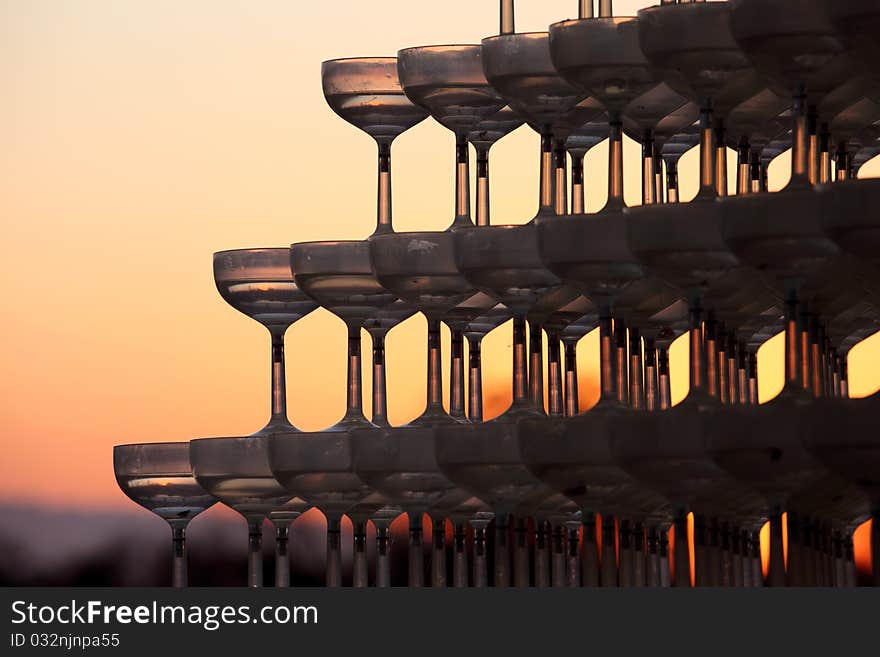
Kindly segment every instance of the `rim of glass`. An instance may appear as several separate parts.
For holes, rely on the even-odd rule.
[[[334,63],[353,62],[387,62],[396,61],[397,56],[384,55],[382,56],[361,56],[343,57],[328,59],[321,62],[322,66],[326,64]]]
[[[597,17],[573,19],[568,19],[552,23],[549,27],[549,31],[551,31],[555,28],[559,29],[559,28],[570,25],[575,24],[600,21],[610,23],[620,24],[637,20],[637,16],[633,15],[627,16]]]
[[[186,440],[180,441],[159,441],[139,443],[126,443],[112,446],[114,450],[119,449],[141,447],[150,447],[176,445],[188,445],[190,441]]]
[[[279,246],[273,246],[271,247],[257,247],[245,248],[227,249],[216,251],[212,254],[215,256],[226,254],[268,251],[281,251],[288,250],[289,247]]]
[[[483,42],[495,39],[518,37],[531,37],[549,35],[549,30],[544,31],[517,32],[509,34],[499,34],[485,37],[480,41]]]
[[[222,441],[245,440],[259,440],[268,436],[254,435],[240,435],[238,436],[218,436],[194,438],[189,440],[188,444],[196,442],[200,443],[212,441]]]
[[[346,240],[313,240],[291,243],[289,249],[291,249],[296,246],[328,245],[337,244],[347,244],[362,243],[368,241],[365,239],[359,240],[351,239]]]
[[[479,48],[480,44],[469,43],[463,44],[436,44],[408,47],[398,50],[398,59],[400,54],[401,53],[410,51],[425,50],[435,50],[455,48],[461,49],[470,48]]]

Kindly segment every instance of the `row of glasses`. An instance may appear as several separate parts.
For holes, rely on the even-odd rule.
[[[601,579],[605,584],[618,581],[618,573],[614,571],[619,567],[619,582],[643,581],[644,575],[638,572],[638,564],[644,562],[630,553],[627,537],[630,536],[629,519],[636,518],[635,527],[647,522],[662,523],[667,513],[663,500],[658,500],[655,490],[676,507],[680,525],[683,509],[699,508],[698,520],[705,516],[719,517],[726,514],[729,518],[733,511],[730,507],[731,492],[737,487],[722,486],[732,478],[723,474],[728,471],[738,474],[730,464],[720,469],[714,462],[723,450],[712,451],[716,458],[708,460],[703,439],[707,433],[707,419],[717,415],[718,402],[730,402],[737,394],[743,398],[745,385],[733,385],[734,380],[741,381],[749,368],[742,366],[742,354],[738,354],[736,345],[719,334],[717,318],[711,313],[705,320],[702,317],[702,300],[710,299],[713,312],[723,319],[733,336],[744,321],[755,313],[772,314],[772,300],[765,296],[755,300],[749,292],[755,289],[754,273],[735,262],[726,244],[729,242],[726,228],[724,244],[718,244],[717,221],[697,225],[699,235],[687,247],[683,262],[674,261],[674,252],[668,263],[663,260],[668,246],[661,239],[659,251],[656,228],[648,225],[648,221],[629,221],[637,213],[627,212],[612,226],[610,241],[606,235],[601,247],[607,250],[610,242],[612,254],[576,254],[570,261],[557,262],[571,254],[558,253],[566,247],[553,239],[563,232],[557,215],[566,212],[558,189],[552,187],[565,177],[559,177],[560,168],[557,143],[553,148],[553,131],[565,135],[558,105],[568,103],[559,92],[535,96],[532,83],[539,89],[557,91],[564,81],[554,72],[559,53],[547,67],[543,63],[551,61],[547,55],[553,51],[553,29],[546,54],[539,48],[529,54],[496,59],[498,72],[494,78],[490,72],[489,58],[484,55],[494,49],[504,54],[504,43],[531,43],[540,40],[536,35],[508,34],[486,40],[480,50],[485,58],[484,67],[492,85],[499,87],[504,100],[510,104],[510,111],[522,114],[542,135],[541,211],[538,218],[520,228],[537,225],[537,231],[531,230],[531,239],[526,230],[521,231],[525,238],[509,245],[517,247],[498,252],[499,243],[504,249],[509,243],[504,240],[511,231],[491,231],[482,227],[470,228],[469,216],[464,221],[466,207],[469,215],[469,194],[467,193],[467,146],[462,155],[460,131],[456,131],[457,211],[453,225],[462,227],[455,235],[455,267],[445,265],[450,262],[442,252],[439,267],[427,280],[442,292],[438,297],[446,297],[421,300],[433,309],[439,336],[439,321],[442,319],[453,329],[453,362],[455,363],[456,327],[461,334],[471,325],[461,320],[461,312],[454,316],[453,310],[465,305],[473,323],[479,319],[480,310],[501,318],[506,307],[514,316],[514,367],[515,407],[517,406],[516,390],[521,393],[519,401],[526,400],[529,407],[523,426],[530,426],[538,441],[551,425],[542,415],[541,342],[541,324],[557,331],[553,311],[559,312],[582,292],[599,308],[600,332],[603,325],[602,346],[603,401],[610,402],[611,414],[596,413],[597,408],[574,421],[561,421],[554,424],[561,428],[561,440],[571,442],[568,448],[578,453],[566,453],[562,469],[575,472],[575,480],[584,478],[583,468],[599,468],[603,476],[612,476],[612,486],[582,494],[581,487],[566,484],[565,497],[572,499],[586,495],[594,513],[599,506],[603,512],[603,553],[613,553],[617,526],[620,525],[620,553],[617,564],[613,559],[602,559]],[[709,43],[696,43],[698,52],[700,47],[710,50],[709,69],[714,65],[724,74],[715,78],[716,88],[720,80],[727,84],[727,89],[709,89],[719,95],[699,95],[707,90],[702,77],[706,69],[696,71],[696,75],[688,80],[688,73],[694,74],[693,61],[679,61],[671,65],[654,59],[676,58],[676,43],[669,50],[668,44],[662,43],[657,56],[658,49],[644,46],[657,32],[671,32],[671,28],[651,29],[650,21],[638,21],[637,48],[633,48],[634,20],[606,17],[596,19],[583,17],[567,27],[573,35],[596,34],[596,51],[588,49],[585,61],[576,35],[571,42],[564,41],[567,33],[560,26],[557,50],[563,58],[574,85],[582,85],[582,90],[595,95],[608,111],[612,123],[612,137],[617,124],[617,143],[611,143],[609,162],[612,171],[610,176],[609,206],[622,208],[622,159],[618,139],[628,115],[637,128],[645,130],[645,125],[653,125],[652,131],[665,120],[672,121],[677,109],[684,106],[676,98],[672,86],[704,104],[701,118],[701,185],[703,186],[699,200],[711,198],[726,189],[726,174],[724,173],[724,158],[719,157],[725,138],[723,123],[712,121],[711,112],[713,105],[708,99],[726,98],[727,106],[721,104],[729,112],[743,97],[755,98],[755,86],[750,76],[743,73],[742,58],[723,30],[731,21],[726,17],[718,18],[721,3],[702,3],[683,9],[684,4],[656,8],[663,20],[677,20],[679,16],[687,16],[686,21],[703,21],[705,33],[715,37],[720,30],[720,37]],[[496,556],[496,584],[503,585],[508,577],[505,544],[507,517],[515,513],[521,517],[533,514],[543,527],[543,519],[568,517],[566,509],[570,503],[562,497],[555,503],[551,488],[558,488],[559,481],[552,481],[550,489],[540,483],[547,475],[540,464],[546,464],[548,452],[553,453],[552,440],[531,446],[538,463],[528,463],[529,470],[524,470],[516,452],[529,432],[520,428],[519,422],[489,423],[478,430],[450,422],[436,433],[437,458],[443,471],[449,477],[441,483],[447,486],[446,491],[455,491],[470,514],[477,507],[463,491],[456,491],[453,482],[482,498],[497,495],[490,506],[505,513],[500,521],[496,518],[496,524],[500,529],[495,546],[504,548]],[[656,366],[652,358],[643,359],[636,325],[650,328],[655,333],[666,330],[671,323],[668,317],[658,318],[673,307],[666,295],[666,280],[683,290],[691,300],[691,399],[705,393],[706,403],[696,405],[696,411],[689,413],[687,406],[680,413],[689,426],[682,440],[673,441],[671,455],[669,445],[658,445],[652,438],[664,435],[663,431],[657,431],[658,423],[640,412],[623,412],[627,403],[636,409],[656,410],[649,406],[649,390],[659,390],[659,398],[663,398],[661,357],[658,352]],[[464,475],[444,467],[444,435],[475,433],[486,442],[479,449],[485,448],[487,438],[499,437],[502,444],[514,443],[514,450],[509,450],[503,458],[502,469],[516,474],[523,486],[502,489],[503,484],[491,471],[498,463],[487,463],[485,454],[470,454],[464,457],[473,461],[464,470],[470,469]],[[416,74],[412,89],[412,96],[419,98],[439,121],[438,115],[448,122],[461,124],[460,89],[452,71],[442,71],[443,62],[440,57],[440,81],[426,95],[434,92],[433,107],[428,105],[420,85],[426,79]],[[411,551],[410,583],[419,584],[421,569],[421,515],[430,508],[424,502],[412,500],[411,529],[418,522],[415,532],[411,531],[411,543],[418,542],[418,552]],[[353,472],[355,477],[349,478],[353,489],[357,486],[355,478],[361,478],[358,501],[344,511],[352,515],[360,502],[374,509],[394,510],[383,503],[382,493],[371,492],[362,482],[370,476],[358,477],[362,468],[356,464],[343,464],[347,475]],[[646,132],[643,164],[644,201],[658,201],[655,164],[657,150]],[[432,402],[443,411],[439,404],[439,339],[435,340],[436,349],[431,348],[431,320],[429,315],[429,411]],[[561,390],[556,377],[559,361],[558,349],[550,348],[550,365],[557,365],[550,375],[550,414],[556,414],[561,404],[557,393]],[[356,398],[359,402],[359,335],[358,335],[357,371],[350,367],[349,405],[350,412]],[[528,578],[527,561],[523,560],[524,550],[516,550],[514,582],[523,586]],[[670,458],[685,458],[681,481],[669,482],[669,472],[664,472]],[[387,227],[390,227],[390,168],[387,170],[387,187],[382,182],[382,147],[380,143],[380,216],[382,215],[383,188],[387,190]],[[585,459],[583,441],[571,441],[582,429],[578,423],[583,419],[589,429],[599,429],[591,432],[588,446],[595,455]],[[699,522],[697,531],[698,558],[708,559],[720,552],[699,547],[705,541],[706,528]],[[366,279],[380,273],[370,244],[370,268],[359,268],[356,273]],[[619,79],[609,86],[609,70],[622,66],[627,71],[627,84],[618,85]],[[463,357],[454,365],[452,391],[463,389],[463,375],[456,372],[463,370]],[[395,473],[382,470],[388,464],[375,462],[362,469],[366,472],[380,468],[379,478],[395,480]],[[417,497],[426,491],[423,489],[403,489],[393,480],[390,487],[393,488],[392,496],[416,493]],[[591,581],[597,560],[585,556],[585,581]],[[658,80],[656,71],[646,64],[645,55],[656,68],[668,71],[668,87]],[[375,429],[357,421],[353,424],[363,436],[377,436]],[[416,468],[424,468],[437,478],[436,486],[442,479],[433,463],[415,463]],[[481,244],[489,244],[482,254],[491,253],[493,260],[490,264],[473,257],[473,252],[480,253]],[[422,445],[428,450],[435,440],[433,429],[424,430]],[[529,319],[531,330],[529,364],[526,357],[525,321]],[[694,214],[714,215],[718,204],[699,206]],[[646,454],[664,467],[648,468],[647,472],[642,466]],[[568,109],[572,111],[582,104],[595,112],[595,107],[578,97]],[[698,564],[697,573],[718,572],[713,564]],[[309,273],[308,266],[292,258],[293,270]],[[384,445],[373,445],[364,452],[371,456],[381,454]],[[463,402],[453,391],[452,409],[462,408],[461,417],[463,417]],[[392,264],[386,276],[400,274],[399,262]],[[479,288],[486,299],[468,305],[468,299],[474,299]],[[554,273],[566,271],[559,276],[575,288],[566,290]],[[443,581],[441,569],[432,568],[435,583]],[[403,302],[392,300],[403,313],[408,300],[402,293]],[[585,244],[576,242],[568,246],[569,252],[576,247],[583,252]],[[690,86],[694,78],[704,85],[695,92]],[[346,451],[349,439],[347,431],[335,431],[330,433],[345,433],[343,451]],[[813,266],[794,265],[812,274],[817,269]],[[617,523],[607,511],[616,511],[623,516]],[[522,540],[523,531],[517,531],[517,545],[519,549],[525,542]],[[557,306],[547,305],[559,301],[559,294],[571,294]],[[558,251],[548,261],[547,244]],[[759,335],[761,327],[748,326],[745,330]],[[731,279],[741,287],[737,294],[732,293]],[[288,492],[300,492],[296,484],[285,486]],[[621,421],[610,423],[606,420],[619,413]],[[717,536],[716,523],[708,529],[710,536]],[[437,506],[446,514],[451,505],[447,503]],[[690,280],[702,274],[708,281],[698,280],[694,285]],[[401,288],[414,286],[412,281],[397,283]],[[331,305],[333,301],[320,298],[314,291],[311,296]],[[707,260],[709,262],[709,272],[699,271]],[[588,528],[592,514],[582,515]],[[660,424],[667,423],[673,416],[667,413]],[[740,514],[745,519],[753,518],[748,510]],[[797,135],[800,117],[796,112],[795,130]],[[517,529],[525,528],[523,520],[516,521]],[[833,210],[836,211],[847,201],[835,203]],[[438,264],[422,256],[423,264]],[[744,278],[729,278],[731,270]],[[545,581],[546,578],[536,572],[536,581]],[[358,373],[358,382],[352,383],[353,371]],[[679,574],[685,570],[679,562],[676,566]],[[746,92],[731,81],[742,82]],[[277,436],[268,441],[272,444],[280,441]],[[670,113],[660,116],[665,105]],[[586,224],[601,217],[581,220]],[[479,122],[471,122],[470,128],[473,131]],[[374,237],[373,242],[381,242],[381,235]],[[651,208],[643,208],[646,219]],[[649,226],[642,234],[638,226]],[[437,308],[445,303],[445,314]],[[644,243],[644,249],[636,245],[641,240]],[[317,273],[321,275],[323,265],[319,265]],[[793,341],[797,327],[791,329]],[[746,496],[759,486],[741,494]],[[752,185],[737,185],[744,190]],[[494,39],[499,45],[485,43]],[[404,89],[410,95],[408,85],[404,83]],[[660,279],[654,279],[653,274],[660,273]],[[637,540],[634,551],[637,552],[640,541]],[[772,562],[778,571],[778,559]],[[458,295],[450,306],[451,296]],[[640,483],[648,480],[649,488]],[[512,21],[501,22],[512,27]],[[388,156],[390,161],[390,142],[388,144]],[[794,283],[802,289],[803,282]],[[563,227],[570,232],[571,224]],[[411,273],[420,272],[413,266]],[[634,484],[633,473],[639,481]],[[669,134],[677,134],[672,127]],[[488,177],[486,176],[486,190],[488,191]],[[578,500],[583,510],[583,499]],[[705,7],[705,9],[692,9],[691,7]],[[731,71],[730,62],[736,62]],[[804,130],[798,138],[803,140]],[[469,256],[472,264],[466,265]],[[501,107],[492,108],[497,113]],[[350,365],[355,359],[350,355]],[[651,101],[657,101],[656,109]],[[745,177],[745,171],[737,175]],[[628,251],[632,247],[636,255]],[[490,117],[481,117],[482,122]],[[424,242],[415,246],[424,247]],[[640,535],[638,530],[631,535]],[[734,248],[738,257],[742,255]],[[645,372],[641,371],[643,361]],[[679,558],[686,558],[685,552]],[[380,259],[383,254],[379,247]]]
[[[290,248],[290,265],[298,286],[319,304],[344,322],[348,331],[346,414],[337,424],[322,431],[305,434],[277,433],[270,438],[270,464],[277,479],[289,490],[295,490],[322,511],[327,519],[327,585],[341,585],[341,556],[340,533],[342,514],[349,514],[354,524],[355,571],[353,577],[356,586],[366,586],[366,523],[373,515],[388,515],[384,498],[373,503],[368,501],[374,490],[355,473],[355,456],[351,434],[354,429],[378,430],[378,426],[368,421],[363,413],[361,381],[361,329],[382,313],[399,312],[394,318],[405,317],[409,307],[401,308],[394,293],[378,282],[372,272],[369,240],[297,243]],[[427,117],[426,113],[408,100],[402,91],[397,75],[397,61],[393,58],[329,60],[322,65],[322,84],[327,102],[339,116],[373,137],[378,147],[378,186],[375,236],[392,234],[391,147],[395,138]],[[379,369],[375,391],[384,399],[384,348],[374,344],[374,367]],[[378,550],[382,562],[377,569],[377,579],[385,585],[390,575],[387,565],[388,547],[382,539],[386,528],[382,528]],[[381,413],[377,419],[387,425]]]

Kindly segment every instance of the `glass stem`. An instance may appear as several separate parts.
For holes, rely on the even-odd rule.
[[[642,204],[648,205],[657,203],[657,190],[655,186],[654,163],[654,139],[653,132],[649,129],[644,132],[642,143],[642,187],[643,193]]]
[[[514,529],[515,540],[514,553],[514,586],[517,588],[528,588],[530,584],[529,568],[530,554],[528,536],[528,517],[517,517]]]
[[[587,18],[593,18],[594,14],[593,9],[593,0],[579,0],[579,7],[578,16],[580,19]]]
[[[665,410],[671,407],[671,382],[670,377],[668,351],[665,345],[657,348],[657,372],[658,388],[659,410]]]
[[[785,586],[785,570],[783,546],[783,536],[782,515],[781,511],[774,511],[770,516],[770,559],[768,575],[768,585],[772,587],[781,587]]]
[[[837,181],[843,181],[847,179],[849,171],[847,145],[846,141],[841,141],[838,145],[838,147],[835,159],[835,177]]]
[[[529,402],[533,407],[542,411],[544,410],[543,387],[543,333],[540,324],[536,322],[529,322],[529,357],[530,361],[528,378],[529,382]]]
[[[728,394],[728,400],[730,404],[734,404],[739,403],[739,390],[738,367],[739,360],[738,353],[738,346],[735,340],[735,334],[729,333],[727,337],[727,350]]]
[[[603,515],[601,519],[602,521],[602,539],[601,566],[600,574],[602,587],[618,587],[618,582],[617,573],[615,518],[610,515]]]
[[[613,17],[613,9],[612,0],[599,0],[599,16],[603,18],[608,18]]]
[[[565,373],[565,415],[570,417],[579,414],[579,395],[577,371],[577,341],[563,341],[564,347]]]
[[[427,354],[427,400],[426,413],[443,413],[442,400],[442,386],[440,324],[439,320],[428,319]]]
[[[799,317],[797,296],[791,292],[786,300],[785,315],[785,334],[784,338],[785,344],[785,388],[793,391],[801,389],[800,345],[798,321]]]
[[[703,587],[708,585],[707,578],[707,559],[706,530],[704,520],[700,515],[694,514],[694,587]]]
[[[368,586],[369,580],[369,574],[366,546],[367,546],[366,525],[366,519],[362,518],[352,518],[353,532],[353,564],[352,571],[353,575],[352,582],[353,587],[360,588],[364,588]]]
[[[452,226],[473,226],[471,217],[470,204],[469,152],[469,145],[465,135],[456,135],[455,157],[456,163],[455,202],[455,218]]]
[[[476,588],[486,588],[488,584],[487,536],[485,523],[474,524],[473,565],[473,586]]]
[[[659,534],[656,528],[648,527],[646,539],[647,550],[646,567],[646,586],[653,588],[661,587],[660,576]]]
[[[626,328],[622,320],[616,319],[614,322],[614,332],[616,344],[616,381],[617,401],[625,405],[629,403],[628,360],[627,355],[628,345]]]
[[[248,519],[248,543],[249,547],[248,554],[248,587],[255,588],[263,587],[263,566],[262,543],[262,530],[263,518]]]
[[[509,529],[508,518],[505,514],[496,514],[495,521],[495,548],[494,571],[494,586],[497,588],[506,588],[510,586],[510,548],[508,540],[508,533]]]
[[[719,398],[719,360],[717,330],[717,323],[711,311],[705,323],[705,330],[703,354],[705,359],[706,367],[706,389],[709,395],[714,398]]]
[[[584,587],[598,587],[599,583],[599,560],[597,536],[597,528],[596,515],[590,512],[584,511],[582,515],[583,532],[582,545],[582,581]]]
[[[800,377],[800,382],[803,390],[809,392],[811,388],[810,331],[811,317],[807,310],[807,304],[801,304],[800,308],[799,323],[799,364],[801,372]]]
[[[390,562],[391,540],[391,533],[387,523],[381,523],[376,526],[376,546],[377,550],[376,573],[376,586],[386,588],[390,586]]]
[[[182,526],[172,526],[172,586],[175,588],[186,588],[188,584],[187,559],[186,542],[186,524]]]
[[[288,549],[289,541],[290,522],[273,521],[275,532],[275,586],[278,588],[285,588],[290,586],[290,566]]]
[[[378,146],[378,172],[377,195],[377,225],[374,234],[381,234],[393,232],[392,221],[392,199],[391,176],[391,142],[379,141]]]
[[[819,175],[819,182],[823,184],[829,183],[833,181],[832,168],[832,158],[830,150],[831,137],[827,123],[823,123],[821,129],[819,136],[819,141],[820,157],[819,164],[820,168]]]
[[[657,349],[653,338],[645,337],[644,354],[645,410],[650,411],[654,411],[659,410],[657,355]]]
[[[575,154],[571,152],[571,212],[575,215],[585,214],[584,166],[585,154],[581,153]]]
[[[341,523],[339,517],[331,517],[327,516],[327,523],[326,573],[325,584],[328,587],[341,587],[342,558],[341,551]]]
[[[660,539],[660,586],[665,588],[671,586],[670,558],[669,557],[669,532],[665,529],[660,532],[659,541]]]
[[[654,188],[656,196],[656,203],[665,203],[663,185],[663,162],[661,154],[662,149],[660,144],[655,139],[654,146],[653,160],[654,166]]]
[[[726,141],[724,124],[722,119],[716,117],[714,129],[715,153],[716,192],[719,197],[727,196],[728,184],[727,155]]]
[[[693,301],[690,310],[689,344],[690,356],[690,394],[708,393],[708,370],[706,360],[706,346],[704,342],[702,317],[703,311],[699,301]]]
[[[352,325],[348,327],[347,407],[345,421],[361,420],[367,422],[363,413],[362,400],[361,365],[361,348],[360,327]]]
[[[468,418],[473,423],[479,423],[483,421],[482,397],[481,356],[481,348],[482,336],[474,336],[468,338],[469,352],[469,398]]]
[[[666,159],[666,172],[667,202],[670,203],[679,203],[678,184],[678,159],[670,157]]]
[[[408,566],[408,586],[412,588],[420,588],[424,586],[424,577],[423,534],[423,530],[421,513],[408,513],[409,525]]]
[[[631,542],[631,532],[629,520],[620,520],[619,525],[619,586],[627,588],[634,586],[634,577],[633,550]]]
[[[466,417],[465,413],[464,394],[464,348],[463,344],[464,340],[461,329],[451,329],[451,336],[450,392],[449,411],[449,415],[454,418],[464,420]]]
[[[600,339],[600,402],[617,402],[616,379],[616,348],[614,344],[613,322],[610,316],[606,316],[599,319]]]
[[[713,113],[711,100],[707,99],[701,109],[700,120],[700,189],[697,197],[706,198],[713,198],[717,196],[717,186],[716,171],[717,155],[715,145],[715,132],[713,128]]]
[[[762,191],[762,169],[759,152],[753,150],[750,154],[749,183],[749,193],[758,193]]]
[[[568,527],[567,546],[567,583],[568,587],[580,587],[581,583],[580,562],[581,562],[579,540],[580,527],[573,523],[569,523]]]
[[[565,140],[557,138],[554,142],[554,177],[555,199],[554,203],[556,214],[562,216],[568,214],[568,210],[567,187],[566,183],[567,175],[567,156],[565,148]]]
[[[751,151],[749,141],[747,137],[743,137],[740,141],[737,151],[737,177],[736,181],[737,195],[744,195],[750,193],[750,161]]]
[[[558,417],[564,415],[563,404],[563,384],[561,354],[561,341],[558,335],[548,335],[548,414],[554,417]]]
[[[630,404],[633,409],[642,410],[645,408],[645,385],[643,377],[643,362],[642,343],[639,330],[633,327],[629,330],[630,354]]]
[[[515,23],[514,0],[500,0],[500,34],[513,34],[515,31]]]
[[[808,172],[810,183],[814,185],[818,184],[819,178],[820,161],[819,154],[819,146],[817,130],[817,108],[813,105],[808,103],[807,114],[807,126]]]
[[[266,428],[281,427],[289,425],[286,404],[286,387],[284,345],[284,335],[288,326],[270,328],[271,342],[271,402],[270,419]]]
[[[758,374],[757,369],[757,356],[755,352],[751,352],[748,357],[748,403],[752,405],[756,405],[759,403],[757,379]]]
[[[444,517],[436,517],[432,519],[432,551],[431,574],[431,586],[435,588],[445,588],[447,583],[446,542],[445,521]]]
[[[390,427],[387,416],[387,387],[385,360],[385,333],[372,334],[373,352],[372,393],[372,424],[382,427]]]
[[[794,92],[792,104],[792,128],[791,133],[792,139],[791,174],[789,185],[806,186],[810,184],[808,166],[809,150],[808,139],[806,97],[802,85],[799,85]]]
[[[490,215],[491,211],[490,204],[489,161],[489,147],[476,147],[476,163],[477,167],[476,186],[476,226],[486,226],[490,225]]]
[[[539,210],[539,214],[550,215],[557,214],[556,210],[555,177],[555,162],[552,133],[548,131],[542,131],[540,141]]]
[[[525,320],[520,317],[513,317],[513,405],[526,405],[529,403],[527,390],[527,383],[528,379],[526,353],[526,339]]]
[[[681,588],[689,588],[691,585],[690,566],[690,540],[688,536],[688,523],[686,511],[683,510],[676,515],[674,529],[674,552],[673,556],[675,565],[673,586]]]
[[[548,541],[551,530],[549,521],[539,522],[536,518],[534,566],[535,580],[534,587],[539,588],[548,588],[551,583],[551,578],[555,578],[556,556],[555,550],[552,556],[554,562],[552,566],[554,570],[551,574],[551,546],[553,540]],[[516,584],[520,587],[528,587],[529,583],[528,540],[527,530],[528,524],[528,519],[520,519],[517,528],[517,578],[525,584]],[[521,537],[520,526],[523,530]],[[521,561],[525,561],[524,567]]]
[[[609,124],[609,154],[608,199],[606,205],[607,210],[620,210],[624,208],[624,197],[622,124],[619,117],[611,120]]]
[[[468,566],[467,543],[467,525],[463,522],[455,522],[453,538],[454,543],[453,550],[453,586],[456,588],[468,588]]]
[[[562,523],[552,527],[551,543],[552,553],[551,574],[553,587],[558,588],[568,587],[567,556],[565,545],[566,528]],[[544,544],[544,550],[546,551],[547,536],[551,529],[549,522],[545,522],[540,525],[536,540],[536,553],[541,540]],[[536,586],[540,586],[539,581],[536,560]],[[547,586],[545,574],[545,582],[542,586]]]

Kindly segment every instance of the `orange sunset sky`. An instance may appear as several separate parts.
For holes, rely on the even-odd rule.
[[[320,62],[340,56],[391,55],[404,46],[476,41],[497,31],[497,1],[447,0],[437,5],[400,0],[314,2],[219,0],[105,2],[100,0],[0,0],[0,270],[3,286],[0,395],[0,502],[29,502],[87,508],[131,506],[113,481],[112,444],[250,433],[265,424],[269,407],[269,348],[266,330],[224,304],[214,288],[210,255],[217,250],[321,239],[362,238],[372,232],[375,209],[375,148],[371,140],[328,110],[321,93]],[[289,408],[292,421],[303,429],[320,429],[337,421],[344,409],[345,332],[341,322],[319,309],[287,334]],[[401,137],[394,145],[394,226],[399,230],[445,228],[453,215],[452,135],[429,119]],[[492,149],[492,210],[495,223],[523,223],[533,216],[537,200],[537,136],[523,127]],[[419,315],[391,332],[388,342],[389,411],[392,423],[403,423],[420,413],[424,402],[424,321]],[[486,338],[484,350],[488,416],[502,411],[510,396],[510,331],[507,325]],[[851,392],[860,397],[880,389],[880,337],[854,348],[850,358]],[[542,31],[552,21],[577,15],[575,0],[518,2],[517,29]],[[781,337],[761,348],[761,399],[771,398],[782,384]],[[588,155],[588,212],[605,204],[605,145]],[[584,402],[596,396],[597,339],[591,334],[579,345]],[[637,144],[626,141],[626,199],[632,205],[640,198]],[[686,395],[686,344],[680,341],[673,348],[674,398]],[[686,200],[696,192],[696,152],[681,161],[682,195]],[[786,183],[789,158],[784,154],[771,166],[771,187]],[[628,14],[649,3],[617,0],[616,13]],[[862,177],[880,175],[877,159],[862,168]]]

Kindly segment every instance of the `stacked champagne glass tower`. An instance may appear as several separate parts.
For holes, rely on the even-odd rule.
[[[186,584],[185,528],[193,517],[219,500],[242,515],[249,529],[248,584],[263,585],[262,530],[266,518],[275,526],[276,586],[289,586],[288,542],[293,520],[314,506],[327,518],[326,585],[343,585],[341,518],[353,522],[352,586],[391,585],[391,522],[400,515],[408,517],[408,586],[652,586],[855,586],[852,531],[872,516],[873,584],[880,584],[880,396],[848,399],[846,353],[880,327],[880,180],[856,180],[857,168],[880,151],[880,5],[874,0],[743,0],[665,3],[615,18],[609,0],[579,2],[579,19],[554,23],[547,32],[515,33],[512,0],[501,1],[501,33],[474,45],[407,47],[395,57],[338,59],[322,64],[323,93],[334,113],[374,138],[379,151],[376,229],[367,240],[295,243],[289,248],[228,250],[214,255],[215,283],[226,302],[268,328],[272,347],[272,415],[268,424],[254,435],[115,447],[114,464],[119,485],[131,499],[166,519],[172,527],[174,585]],[[288,421],[285,405],[284,332],[320,305],[348,326],[346,416],[324,431],[301,432]],[[454,134],[455,214],[444,231],[395,232],[392,225],[391,148],[396,137],[430,116]],[[524,123],[539,135],[539,209],[529,221],[500,225],[489,218],[489,154],[493,144]],[[402,427],[387,420],[384,339],[389,330],[419,311],[427,318],[427,401],[424,413]],[[483,422],[480,347],[484,335],[512,319],[513,403],[500,417]],[[595,327],[600,335],[600,400],[586,412],[578,407],[576,344]],[[786,383],[769,403],[757,404],[757,348],[784,330]],[[608,201],[598,213],[585,214],[584,155],[608,138]],[[623,203],[623,134],[642,144],[642,203],[634,208]],[[672,407],[668,348],[684,332],[689,336],[689,394]],[[692,147],[699,147],[699,192],[686,204],[679,199],[677,160]],[[361,329],[372,336],[372,420],[362,410]],[[782,191],[767,191],[767,164],[790,146],[791,178]],[[451,330],[449,404],[442,404],[440,323]],[[758,530],[769,521],[769,568],[762,570]],[[735,194],[728,195],[728,148],[736,150]],[[470,145],[476,152],[476,199],[471,213]],[[368,556],[368,523],[375,526],[375,564]]]

